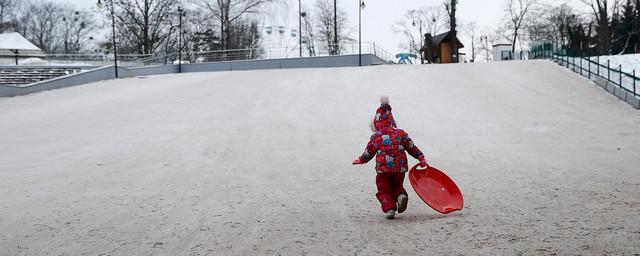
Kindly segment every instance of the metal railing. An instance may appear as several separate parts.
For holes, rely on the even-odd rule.
[[[624,71],[622,65],[612,66],[610,60],[601,61],[600,56],[586,56],[580,53],[573,53],[561,44],[549,42],[532,48],[530,55],[532,59],[551,59],[560,64],[590,79],[594,79],[598,77],[606,79],[606,81],[635,96],[640,98],[640,77],[634,68],[631,72]]]
[[[189,63],[203,63],[227,61],[279,59],[288,58],[299,58],[299,48],[295,47],[263,47],[261,48],[237,49],[193,52],[182,52],[182,64]],[[179,63],[177,53],[168,53],[133,61],[130,65],[137,66],[162,65]],[[356,42],[355,43],[342,44],[338,53],[333,55],[328,49],[315,49],[315,56],[309,56],[307,49],[303,49],[303,57],[329,56],[354,55],[359,54],[359,46]],[[371,54],[376,56],[388,63],[392,63],[394,59],[392,54],[371,42],[362,42],[362,54]]]
[[[20,59],[18,62],[19,66],[44,66],[48,65],[53,66],[63,66],[67,65],[76,66],[104,66],[113,64],[113,54],[47,54],[42,57]],[[119,65],[126,66],[138,61],[153,57],[151,54],[118,54],[118,61]]]
[[[607,60],[606,65],[600,62],[600,56],[592,57],[574,56],[566,55],[556,54],[551,57],[555,61],[590,79],[597,77],[603,78],[610,83],[629,93],[633,94],[636,98],[640,96],[640,92],[637,87],[640,85],[640,79],[637,75],[635,69],[631,72],[625,72],[620,64],[616,67],[611,67],[610,60]]]
[[[267,47],[193,52],[183,52],[181,63],[203,63],[227,61],[295,58],[299,58],[299,49],[297,45],[293,47]],[[114,60],[113,54],[47,54],[43,57],[24,59],[19,59],[19,66],[103,66],[112,65]],[[118,65],[125,66],[142,66],[176,64],[178,63],[178,53],[143,54],[118,54]],[[331,45],[326,49],[318,47],[314,50],[315,54],[310,56],[308,49],[303,48],[303,57],[352,55],[358,54],[359,47],[358,43],[341,44],[337,54],[330,51]],[[392,54],[371,42],[362,42],[362,54],[371,54],[376,56],[388,63],[393,63],[395,59]]]

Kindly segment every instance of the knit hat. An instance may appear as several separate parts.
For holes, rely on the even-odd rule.
[[[374,119],[374,128],[379,131],[379,130],[390,127],[392,128],[396,128],[396,124],[391,111],[392,109],[389,103],[389,98],[386,96],[382,96],[380,100],[381,106],[377,109],[375,118]]]

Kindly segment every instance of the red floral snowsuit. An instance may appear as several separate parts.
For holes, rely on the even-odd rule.
[[[405,174],[408,170],[408,164],[405,151],[418,160],[423,154],[403,130],[395,128],[395,122],[389,105],[383,105],[378,109],[374,123],[377,132],[372,135],[364,153],[360,157],[361,162],[365,163],[376,157],[376,181],[378,192],[376,195],[381,204],[383,212],[396,209],[396,200],[399,194],[406,194],[403,184]]]

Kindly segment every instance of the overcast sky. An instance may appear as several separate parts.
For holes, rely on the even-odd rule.
[[[443,0],[364,0],[367,7],[363,10],[362,17],[362,40],[375,42],[379,46],[393,53],[400,52],[399,45],[403,37],[393,32],[392,25],[404,15],[409,9],[415,9],[426,6],[442,5]],[[505,13],[505,0],[459,0],[458,20],[463,23],[475,21],[479,31],[486,27],[493,29],[499,25]],[[339,7],[343,8],[348,14],[350,25],[356,29],[353,35],[357,39],[358,11],[358,0],[337,0]],[[297,27],[297,1],[293,0],[287,0],[290,2],[289,7],[289,20],[282,22],[284,26]],[[80,8],[92,8],[98,0],[54,0],[54,1],[71,3]],[[563,2],[567,2],[573,6],[584,9],[584,5],[580,4],[578,0],[544,0],[544,1],[557,6]],[[315,0],[302,0],[303,6],[312,6]],[[468,39],[463,39],[463,43],[467,44]],[[463,50],[467,50],[471,47],[467,47]]]

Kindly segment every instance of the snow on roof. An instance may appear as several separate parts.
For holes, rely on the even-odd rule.
[[[9,49],[28,50],[32,50],[41,51],[41,49],[36,46],[25,38],[19,33],[15,32],[9,33],[0,34],[0,49]]]
[[[494,42],[492,46],[494,47],[499,46],[512,46],[512,43],[509,41],[505,39],[499,39],[498,41]]]

